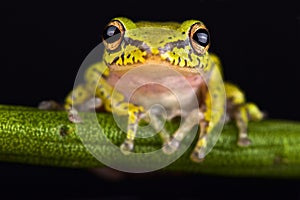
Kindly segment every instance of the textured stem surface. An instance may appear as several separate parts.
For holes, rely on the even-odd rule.
[[[237,129],[233,124],[229,124],[224,127],[222,134],[214,148],[207,156],[204,162],[199,164],[191,162],[189,157],[192,147],[179,159],[169,166],[163,169],[169,171],[177,171],[230,176],[283,177],[300,177],[300,123],[296,122],[275,120],[265,120],[265,121],[249,124],[249,133],[253,144],[249,147],[245,148],[237,147],[236,142]],[[102,167],[105,166],[94,158],[84,146],[80,138],[76,133],[76,126],[68,121],[67,113],[63,111],[43,111],[30,107],[0,105],[0,161],[42,165],[83,168]],[[111,114],[107,113],[98,113],[97,117],[104,131],[104,134],[114,143],[118,145],[124,140],[125,136],[115,123]],[[146,152],[160,148],[161,142],[158,136],[150,139],[144,139],[136,142],[135,150],[138,152]],[[103,146],[98,149],[103,155],[112,156],[110,151]],[[89,135],[93,135],[93,129],[85,128],[85,134]],[[170,127],[175,127],[175,124],[169,124]]]

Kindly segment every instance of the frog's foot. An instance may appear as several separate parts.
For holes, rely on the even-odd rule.
[[[81,123],[82,121],[82,120],[79,115],[77,110],[74,108],[70,108],[72,109],[68,110],[68,118],[71,122],[76,123]]]
[[[180,141],[175,138],[171,138],[169,142],[165,142],[162,149],[165,154],[169,155],[173,153],[178,149],[180,145]]]
[[[190,156],[191,160],[197,163],[203,162],[205,157],[205,148],[201,148],[199,149],[197,148],[196,150],[195,148]]]
[[[241,137],[239,137],[237,143],[238,146],[241,147],[247,147],[247,146],[251,145],[252,142],[251,141],[248,137],[247,134],[244,134],[247,136]]]
[[[201,137],[198,141],[197,144],[190,157],[192,161],[199,163],[203,161],[205,157],[206,154],[207,140],[206,136]]]
[[[125,155],[129,155],[133,150],[134,146],[134,141],[129,139],[127,139],[121,144],[120,148],[121,152]]]
[[[39,103],[38,108],[38,109],[43,110],[64,110],[64,109],[63,105],[60,104],[55,101],[51,100],[47,100],[49,101],[43,101]]]

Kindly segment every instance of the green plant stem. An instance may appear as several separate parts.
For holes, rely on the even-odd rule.
[[[225,125],[222,134],[214,148],[207,156],[204,162],[199,164],[191,162],[189,157],[192,147],[182,156],[171,165],[163,169],[167,171],[178,171],[208,174],[232,176],[279,177],[300,177],[300,122],[272,120],[266,120],[261,122],[253,122],[249,124],[249,131],[250,137],[253,143],[250,147],[245,148],[237,147],[236,142],[237,129],[234,124]],[[6,162],[13,162],[29,164],[79,168],[103,167],[104,165],[92,156],[85,148],[76,132],[76,126],[68,121],[67,113],[63,111],[43,111],[30,107],[0,105],[0,160]],[[107,113],[98,113],[97,117],[104,131],[104,133],[113,143],[120,144],[125,137],[115,123],[111,114]],[[162,144],[159,138],[154,138],[136,144],[136,151],[141,152],[157,148]],[[99,148],[104,155],[111,156],[109,151],[105,148]],[[87,128],[85,134],[92,135],[92,131]]]

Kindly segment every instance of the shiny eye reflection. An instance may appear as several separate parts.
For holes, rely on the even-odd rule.
[[[204,33],[197,33],[198,41],[205,44],[208,40],[208,35]]]
[[[104,29],[103,38],[105,40],[107,40],[107,42],[112,43],[120,39],[121,35],[120,34],[121,33],[119,29],[117,29],[119,28],[113,25],[106,27],[105,31]],[[118,33],[119,35],[120,36],[116,36]],[[114,36],[116,37],[113,37]]]
[[[193,41],[194,39],[196,43],[197,42],[200,45],[204,47],[206,47],[209,43],[209,36],[208,32],[204,29],[200,29],[196,31],[193,36]]]

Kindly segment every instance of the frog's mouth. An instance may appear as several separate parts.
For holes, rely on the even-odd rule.
[[[172,64],[166,60],[164,60],[159,56],[155,55],[147,56],[144,63],[137,63],[126,65],[121,65],[113,64],[109,66],[110,70],[110,74],[107,80],[111,85],[115,85],[124,75],[128,78],[126,82],[128,87],[128,85],[142,85],[146,83],[160,83],[163,85],[168,85],[172,89],[178,89],[186,86],[181,82],[187,81],[192,88],[198,89],[204,82],[203,76],[201,74],[196,68],[182,67]],[[153,84],[150,84],[153,91],[159,92],[161,90],[156,88]]]
[[[173,64],[169,61],[165,59],[164,59],[159,55],[147,54],[144,58],[144,62],[140,62],[131,64],[121,65],[116,64],[115,62],[109,65],[110,71],[113,72],[124,72],[124,73],[134,68],[138,67],[142,67],[145,65],[153,65],[153,67],[162,66],[175,70],[179,72],[184,75],[187,74],[189,75],[194,74],[200,74],[200,72],[198,68],[194,67],[182,67],[178,65]],[[159,71],[156,72],[159,73]]]

